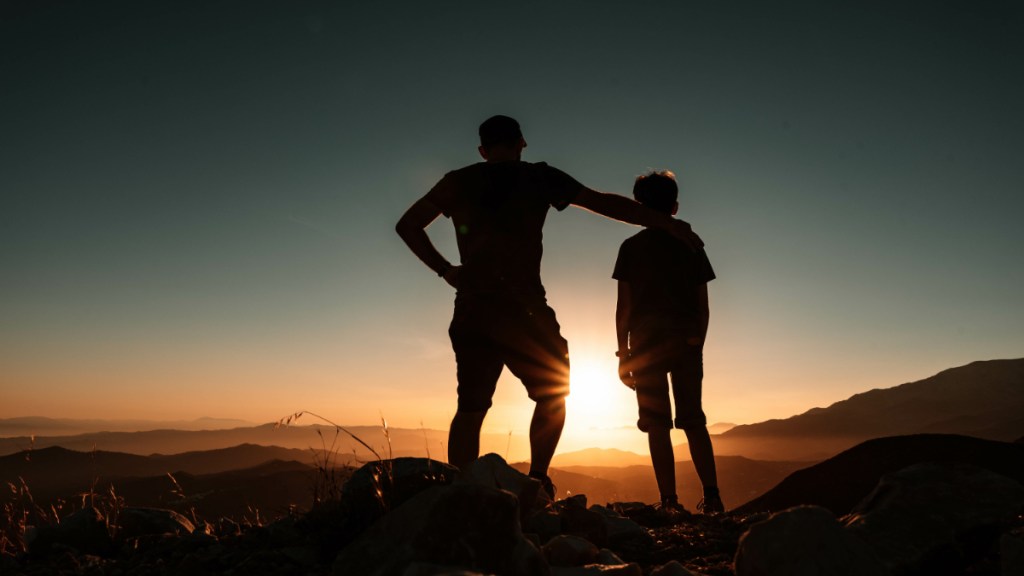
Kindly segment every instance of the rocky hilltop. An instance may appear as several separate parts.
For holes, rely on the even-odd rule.
[[[424,458],[403,458],[367,463],[347,480],[339,497],[321,502],[307,513],[289,515],[270,523],[203,522],[169,510],[125,507],[101,498],[55,524],[26,527],[23,532],[25,551],[0,558],[3,574],[174,574],[461,575],[558,576],[625,575],[638,576],[832,574],[899,576],[947,574],[998,575],[1020,574],[1024,566],[1024,486],[1018,480],[974,464],[951,460],[914,463],[883,475],[849,512],[842,514],[803,502],[773,513],[734,511],[713,517],[663,510],[639,503],[590,504],[583,494],[553,502],[536,482],[491,453],[472,463],[463,474],[445,464]]]

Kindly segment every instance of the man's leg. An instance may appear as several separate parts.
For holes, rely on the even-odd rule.
[[[455,314],[449,332],[456,359],[458,406],[449,431],[448,452],[448,462],[460,470],[480,456],[480,431],[503,367],[499,352],[488,331],[494,325],[493,316],[486,307],[480,308],[481,302],[471,300],[457,301]]]
[[[487,410],[473,412],[458,410],[453,418],[450,429],[448,445],[448,460],[451,465],[455,466],[461,470],[467,465],[479,457],[480,432]]]
[[[553,310],[542,300],[526,303],[523,308],[517,311],[513,325],[506,334],[506,350],[505,363],[513,374],[522,381],[530,397],[536,404],[530,427],[531,457],[530,475],[538,478],[548,484],[547,472],[561,436],[566,416],[566,405],[565,398],[569,392],[569,373],[568,344],[562,336]]]
[[[559,396],[557,397],[541,399],[536,402],[535,408],[530,428],[531,460],[530,474],[545,478],[558,443],[564,426],[566,414],[565,397]]]

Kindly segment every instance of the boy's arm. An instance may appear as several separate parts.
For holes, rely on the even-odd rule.
[[[709,322],[709,299],[707,282],[698,287],[698,327],[700,331],[699,337],[692,338],[687,342],[692,345],[698,345],[702,346],[706,338]]]
[[[452,286],[456,287],[459,266],[453,265],[435,248],[425,230],[436,218],[442,214],[442,210],[425,197],[417,201],[405,212],[396,225],[396,231],[411,250],[420,260]]]
[[[618,284],[618,294],[615,319],[618,350],[616,354],[619,358],[619,378],[626,386],[635,389],[635,381],[631,373],[631,364],[628,347],[628,320],[632,304],[631,299],[631,292],[628,283],[620,280]]]
[[[687,222],[676,219],[669,215],[646,207],[635,201],[620,195],[605,193],[583,187],[579,192],[572,204],[608,218],[640,226],[664,229],[685,242],[693,251],[705,246],[699,236],[693,232],[691,227]]]

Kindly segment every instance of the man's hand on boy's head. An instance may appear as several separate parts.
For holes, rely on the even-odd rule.
[[[703,241],[692,229],[690,224],[682,220],[674,219],[669,231],[672,235],[686,243],[691,249],[695,251],[704,247]]]

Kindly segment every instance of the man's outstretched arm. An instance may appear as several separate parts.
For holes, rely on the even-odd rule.
[[[396,225],[396,231],[413,253],[433,271],[454,287],[458,271],[458,266],[453,266],[434,246],[426,232],[426,229],[443,211],[426,198],[422,198],[416,202],[405,212]]]
[[[661,212],[648,208],[637,202],[626,197],[615,194],[605,193],[583,187],[572,204],[608,218],[636,225],[663,229],[668,231],[688,244],[694,250],[704,247],[703,242],[697,234],[693,232],[688,223]]]

